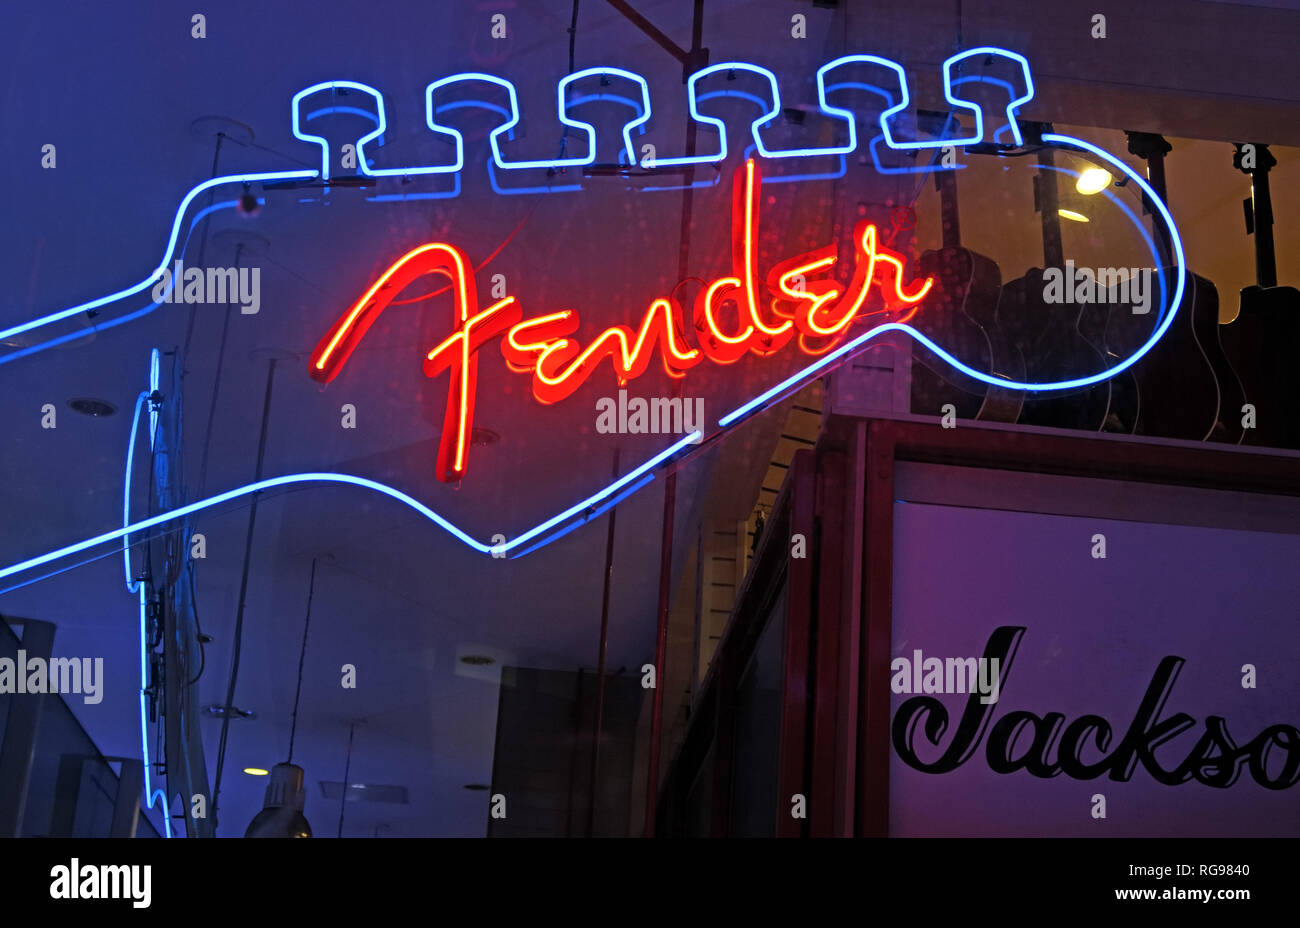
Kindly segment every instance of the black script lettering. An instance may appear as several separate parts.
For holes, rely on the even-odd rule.
[[[1259,783],[1267,788],[1277,790],[1288,788],[1300,781],[1300,730],[1293,726],[1278,724],[1265,729],[1247,747],[1250,753],[1249,760],[1252,777]],[[1277,779],[1269,780],[1266,765],[1268,753],[1273,744],[1279,745],[1286,751],[1286,758],[1281,773]]]
[[[939,759],[931,763],[920,760],[913,747],[916,725],[923,722],[925,735],[931,745],[937,746],[948,725],[948,713],[942,702],[930,696],[912,697],[900,706],[892,725],[892,739],[895,750],[903,761],[915,769],[931,773],[948,773],[960,766],[976,751],[989,720],[993,704],[983,704],[978,690],[969,695],[961,720],[952,741]],[[1004,688],[1018,644],[1024,632],[1025,627],[1003,626],[995,630],[988,640],[984,654],[985,659],[998,658],[1000,670],[999,693]]]
[[[922,725],[928,743],[937,748],[948,726],[948,713],[941,701],[929,696],[912,697],[901,704],[892,723],[892,745],[902,761],[916,770],[934,774],[952,772],[973,756],[987,730],[986,760],[991,770],[1004,774],[1024,769],[1037,778],[1051,778],[1063,772],[1075,779],[1093,779],[1108,773],[1110,779],[1126,783],[1140,762],[1158,783],[1177,786],[1193,779],[1213,788],[1229,788],[1246,768],[1257,783],[1271,790],[1285,789],[1300,783],[1300,728],[1282,723],[1267,728],[1243,747],[1235,743],[1222,716],[1206,716],[1204,732],[1179,765],[1166,771],[1155,758],[1155,750],[1195,725],[1195,718],[1181,712],[1164,719],[1160,718],[1185,660],[1173,654],[1161,659],[1125,734],[1108,756],[1114,729],[1104,717],[1084,714],[1062,730],[1064,714],[1052,711],[1041,716],[1026,710],[1010,711],[989,728],[995,704],[983,704],[978,693],[971,693],[951,742],[935,762],[921,761],[914,746],[917,726]],[[985,659],[997,658],[1001,665],[1000,693],[1004,695],[1007,676],[1025,627],[1002,626],[995,630],[985,647]],[[1086,764],[1081,756],[1089,739],[1103,755],[1096,763]],[[1275,776],[1270,777],[1269,756],[1277,747],[1283,758]],[[1034,730],[1029,746],[1017,757],[1017,744],[1028,727]],[[1050,759],[1059,735],[1055,762]]]
[[[1161,661],[1126,734],[1104,765],[1109,771],[1109,779],[1124,782],[1129,781],[1139,759],[1156,780],[1166,785],[1176,785],[1183,781],[1177,772],[1168,772],[1162,769],[1152,754],[1155,748],[1193,726],[1196,720],[1183,712],[1161,722],[1155,723],[1164,707],[1185,659],[1175,656],[1167,656]]]
[[[1251,745],[1239,748],[1230,734],[1222,717],[1210,716],[1206,718],[1206,730],[1184,762],[1176,768],[1172,775],[1178,777],[1178,782],[1185,782],[1193,777],[1202,783],[1219,788],[1227,788],[1235,783],[1249,754]]]
[[[1095,731],[1094,742],[1103,755],[1108,748],[1111,740],[1112,730],[1107,720],[1097,715],[1087,714],[1078,718],[1067,727],[1062,737],[1058,756],[1062,771],[1072,778],[1084,780],[1098,777],[1105,773],[1107,766],[1105,759],[1093,765],[1084,764],[1082,760],[1083,743],[1086,732],[1091,729]]]
[[[1031,712],[1020,710],[1008,713],[995,724],[989,734],[986,749],[987,762],[994,772],[1008,774],[1024,766],[1034,777],[1051,778],[1061,773],[1061,764],[1048,764],[1047,757],[1060,731],[1065,718],[1061,713],[1052,712],[1041,718]],[[1031,745],[1020,758],[1013,759],[1011,755],[1019,736],[1027,726],[1033,726],[1034,734]]]

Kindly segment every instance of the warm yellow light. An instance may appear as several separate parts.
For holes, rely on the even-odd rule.
[[[1106,189],[1112,182],[1113,178],[1110,172],[1098,167],[1089,167],[1080,174],[1076,182],[1076,190],[1082,195],[1094,195]]]
[[[265,776],[269,775],[269,771],[265,769],[252,767],[244,768],[243,773],[254,776]]]
[[[1085,223],[1090,221],[1088,217],[1084,215],[1074,211],[1066,209],[1059,209],[1058,214],[1063,218],[1078,222],[1083,222]]]

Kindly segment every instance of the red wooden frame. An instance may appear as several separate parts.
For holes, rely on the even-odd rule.
[[[778,787],[778,836],[887,836],[889,819],[890,693],[894,508],[898,462],[942,464],[1060,476],[1087,477],[1300,497],[1300,454],[1204,444],[967,423],[946,430],[935,420],[883,420],[831,415],[813,451],[796,454],[705,681],[684,741],[665,782],[657,834],[682,833],[690,787],[702,771],[710,774],[712,836],[727,835],[737,685],[782,585],[788,588]],[[806,796],[808,819],[793,819],[788,802],[796,792]],[[789,557],[792,534],[805,535],[808,557]]]
[[[838,487],[819,509],[825,520],[817,543],[822,553],[822,584],[814,622],[820,642],[833,633],[844,648],[838,655],[819,647],[814,667],[812,767],[809,775],[818,796],[828,787],[834,792],[833,813],[827,817],[813,816],[813,835],[887,836],[889,817],[890,700],[889,675],[892,630],[893,522],[896,464],[900,461],[954,465],[1065,476],[1104,478],[1198,488],[1300,496],[1300,456],[1296,453],[1104,435],[1037,431],[971,424],[945,430],[935,421],[883,420],[831,417],[816,448],[818,478],[828,487]],[[849,565],[841,576],[843,596],[827,595],[836,562]],[[847,514],[842,527],[827,515],[836,508]],[[853,785],[846,796],[840,787],[846,780]],[[836,499],[836,492],[861,495]]]

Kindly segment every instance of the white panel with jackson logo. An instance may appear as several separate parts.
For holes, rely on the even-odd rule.
[[[901,479],[895,514],[890,760],[890,834],[905,836],[1300,836],[1300,636],[1296,635],[1296,603],[1300,602],[1300,508],[1293,499],[1017,474],[1022,491],[1016,505],[1041,497],[1041,513],[997,508],[995,480],[963,497],[952,467],[945,470],[934,504],[901,501],[917,497]],[[970,686],[965,663],[949,674],[949,659],[1000,658],[998,687]],[[1098,556],[1097,535],[1105,535],[1104,557]]]

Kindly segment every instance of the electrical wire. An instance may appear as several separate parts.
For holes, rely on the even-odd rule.
[[[347,796],[350,778],[350,766],[352,757],[355,722],[350,725],[346,760],[341,792],[340,811],[337,834],[337,838],[342,838]]]
[[[298,713],[302,688],[306,652],[317,563],[317,558],[312,559],[302,643],[298,668],[297,684],[291,722],[291,729],[287,763],[292,763]]]
[[[257,516],[259,494],[255,494],[250,509],[245,545],[244,560],[234,629],[232,663],[223,710],[222,726],[219,741],[213,801],[213,815],[217,815],[220,789],[228,740],[229,726],[234,703],[234,697],[242,653],[242,640],[247,591],[247,584]],[[255,472],[258,480],[262,478],[276,363],[273,357],[269,362]]]
[[[517,235],[531,218],[542,201],[540,194],[534,201],[528,212],[522,217],[515,227],[480,264],[475,267],[475,272],[480,273],[488,267],[491,263]],[[407,305],[429,299],[451,290],[453,285],[449,284],[433,291],[410,298],[391,301],[390,305]]]
[[[573,0],[571,20],[568,32],[569,36],[568,57],[568,74],[575,74],[575,53],[579,0]],[[559,157],[563,158],[567,151],[567,143],[569,126],[566,124],[563,130],[559,150]]]
[[[186,365],[194,331],[197,312],[197,304],[191,306],[181,357],[182,369]],[[212,161],[211,178],[218,177],[219,159],[223,142],[227,137],[224,132],[218,132]],[[208,233],[208,227],[206,223],[200,238],[200,245],[198,259],[198,266],[204,266]],[[208,201],[208,207],[212,207],[215,197],[215,187],[209,190]]]
[[[224,318],[217,358],[217,364],[212,391],[208,418],[205,429],[204,441],[201,453],[198,487],[198,495],[202,496],[206,488],[206,483],[210,446],[218,400],[222,381],[230,323],[233,308],[228,306]],[[238,269],[242,253],[242,244],[236,247],[234,266]]]
[[[189,579],[191,610],[194,618],[196,638],[200,651],[200,666],[198,672],[189,682],[190,687],[198,682],[203,674],[206,667],[206,649],[198,612],[195,572],[192,558],[187,562],[187,571]]]
[[[301,160],[285,153],[261,144],[248,140],[243,140],[233,136],[222,136],[229,141],[246,148],[256,149],[273,154],[284,159],[306,168],[316,168],[320,162],[312,163]]]

